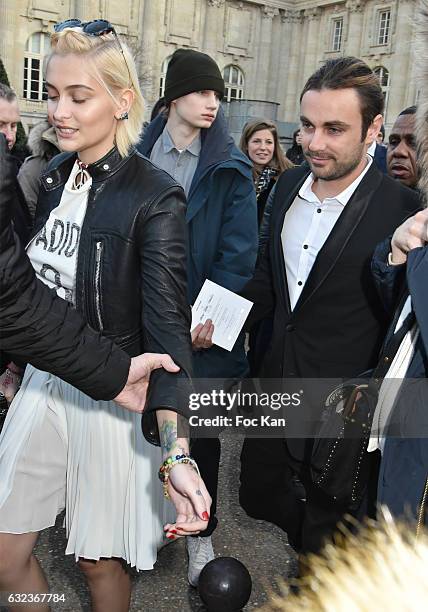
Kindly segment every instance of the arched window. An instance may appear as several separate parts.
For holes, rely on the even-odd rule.
[[[26,50],[24,58],[24,70],[23,97],[32,100],[47,100],[47,94],[45,89],[42,70],[43,64],[43,58],[50,48],[50,36],[42,32],[36,32],[30,36],[27,42]]]
[[[226,66],[223,71],[223,75],[225,83],[225,101],[227,101],[243,99],[244,95],[244,74],[238,66],[230,64]]]
[[[389,72],[386,68],[382,66],[377,67],[372,70],[377,76],[383,92],[385,102],[385,106],[384,115],[386,116],[387,107],[389,94],[390,83],[390,79]]]
[[[171,54],[162,62],[160,79],[159,92],[159,97],[163,97],[165,92],[165,86],[166,74],[169,62],[171,58]]]

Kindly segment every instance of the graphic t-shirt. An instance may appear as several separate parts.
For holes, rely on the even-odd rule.
[[[59,205],[52,211],[46,223],[39,233],[35,236],[27,248],[27,253],[36,272],[36,276],[51,288],[55,288],[59,297],[74,303],[76,266],[81,227],[85,216],[89,191],[92,183],[91,177],[78,189],[73,189],[73,180],[79,169],[76,161],[65,185]]]

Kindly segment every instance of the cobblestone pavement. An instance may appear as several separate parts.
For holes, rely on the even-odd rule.
[[[289,577],[296,573],[296,556],[288,544],[285,533],[271,523],[249,519],[238,504],[239,458],[242,439],[228,432],[222,436],[222,456],[219,487],[219,525],[213,537],[216,556],[234,556],[246,565],[252,576],[253,588],[250,600],[244,611],[255,610],[267,599],[269,590],[275,586],[277,577]],[[170,544],[160,551],[155,569],[133,574],[134,585],[131,608],[131,612],[200,612],[204,609],[195,589],[188,586],[186,578],[186,557],[184,541],[182,539]],[[89,598],[85,582],[70,555],[64,556],[65,545],[64,530],[59,525],[44,531],[37,546],[36,553],[47,575],[52,593],[65,593],[65,602],[51,606],[54,612],[78,612],[90,610]]]

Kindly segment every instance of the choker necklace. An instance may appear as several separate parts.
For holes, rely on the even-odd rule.
[[[76,162],[79,168],[79,169],[74,177],[73,184],[73,190],[78,190],[85,184],[88,179],[90,179],[90,175],[88,171],[87,172],[88,164],[83,163],[77,158]]]

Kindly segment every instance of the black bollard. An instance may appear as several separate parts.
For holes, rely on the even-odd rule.
[[[208,563],[203,569],[200,575],[198,585],[198,589],[201,599],[207,608],[209,612],[239,612],[247,603],[251,594],[252,582],[250,574],[245,566],[241,562],[234,558],[230,557],[218,557]]]

